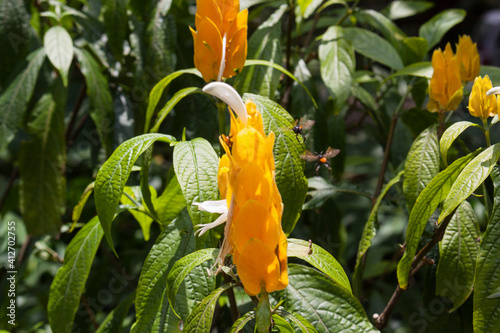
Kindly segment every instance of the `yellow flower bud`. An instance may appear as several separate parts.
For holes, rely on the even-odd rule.
[[[203,79],[207,82],[214,80],[220,81],[224,78],[230,78],[239,72],[243,67],[246,59],[247,51],[247,31],[248,9],[238,12],[240,7],[239,0],[197,0],[197,11],[195,19],[196,31],[190,28],[194,42],[194,62],[197,69],[201,72]]]
[[[449,43],[448,42],[444,52],[440,49],[434,51],[432,58],[432,64],[434,71],[429,86],[429,101],[427,107],[428,110],[432,112],[456,110],[463,97],[463,88],[460,75],[460,63],[458,59],[454,54]]]
[[[497,114],[498,110],[498,103],[497,99],[495,95],[491,95],[487,96],[486,92],[492,88],[492,84],[487,74],[483,79],[479,76],[475,79],[470,96],[469,101],[469,111],[472,116],[484,119],[491,117]]]
[[[475,77],[479,75],[480,67],[480,59],[476,43],[473,43],[469,35],[459,36],[459,43],[455,45],[457,49],[456,54],[457,57],[461,63],[461,77],[462,81],[472,81]]]

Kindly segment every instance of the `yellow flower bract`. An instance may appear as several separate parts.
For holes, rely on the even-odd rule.
[[[226,153],[219,162],[218,183],[222,199],[227,198],[228,206],[228,221],[225,228],[225,238],[221,253],[223,259],[226,254],[233,254],[233,262],[247,294],[252,295],[257,295],[262,291],[270,292],[283,289],[288,285],[287,265],[287,240],[281,226],[281,220],[283,207],[281,197],[275,182],[275,172],[273,150],[275,136],[272,131],[266,138],[263,128],[262,116],[252,101],[248,100],[245,104],[248,116],[246,125],[231,112],[231,131],[229,137],[232,143],[230,148],[222,138],[220,141]]]
[[[459,36],[459,42],[456,46],[456,55],[461,63],[461,77],[462,81],[471,81],[475,79],[479,74],[480,70],[480,59],[479,54],[477,48],[477,44],[472,42],[471,38],[467,35]]]
[[[469,101],[469,111],[472,116],[477,117],[482,119],[486,119],[493,116],[497,114],[499,106],[495,95],[486,96],[486,92],[492,88],[492,84],[490,79],[487,74],[484,78],[478,77],[475,79],[470,96]]]
[[[197,10],[195,20],[196,32],[190,27],[194,42],[194,63],[197,69],[201,72],[203,79],[207,82],[215,80],[219,81],[223,78],[230,78],[239,72],[243,67],[246,59],[247,51],[247,31],[248,9],[239,12],[239,0],[197,0]]]

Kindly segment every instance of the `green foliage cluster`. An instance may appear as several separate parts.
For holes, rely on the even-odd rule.
[[[252,99],[262,113],[265,133],[275,132],[276,182],[284,203],[282,226],[288,237],[289,287],[259,299],[245,295],[235,268],[227,265],[214,277],[213,264],[218,254],[224,227],[218,227],[198,238],[194,233],[198,225],[213,222],[218,215],[200,210],[193,203],[219,199],[217,176],[220,152],[219,135],[228,132],[229,123],[214,98],[201,91],[205,83],[193,65],[193,45],[188,26],[194,27],[195,0],[0,0],[0,189],[1,277],[16,271],[17,303],[15,327],[9,323],[9,296],[0,298],[0,329],[22,332],[306,332],[424,332],[459,331],[492,332],[500,326],[500,243],[500,172],[497,167],[500,151],[500,137],[490,130],[499,119],[482,124],[467,113],[467,96],[458,110],[441,119],[425,110],[429,80],[433,73],[429,55],[450,29],[464,20],[465,10],[448,8],[421,24],[416,36],[407,35],[396,22],[428,11],[434,4],[428,1],[393,1],[381,11],[364,8],[359,0],[240,0],[242,8],[250,7],[248,57],[243,71],[228,81],[244,99]],[[332,173],[322,167],[319,174],[300,157],[307,151],[323,152],[330,146],[341,150],[330,162]],[[316,121],[304,138],[290,130],[299,117]],[[488,74],[495,85],[500,85],[500,68],[481,65],[481,75]],[[3,277],[0,286],[7,291],[9,282]]]

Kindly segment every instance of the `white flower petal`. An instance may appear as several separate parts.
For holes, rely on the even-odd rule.
[[[226,47],[227,33],[225,33],[223,38],[222,45],[222,56],[219,70],[218,77],[218,81],[222,81],[222,77],[225,69],[225,65]]]
[[[209,230],[217,226],[226,222],[227,220],[227,212],[221,214],[215,221],[207,224],[200,224],[195,227],[199,227],[200,229],[195,232],[195,235],[200,236],[201,236]]]
[[[494,94],[500,94],[500,86],[496,86],[498,87],[494,87],[487,91],[486,94],[488,96]]]
[[[199,210],[204,211],[206,211],[210,213],[217,213],[221,214],[223,213],[227,213],[228,209],[227,208],[227,202],[224,198],[224,200],[209,201],[205,201],[200,203],[196,202],[193,202],[192,205],[194,205],[198,206]]]
[[[206,93],[217,97],[227,104],[238,116],[238,117],[246,126],[247,120],[247,115],[246,108],[240,96],[234,88],[228,84],[221,82],[211,82],[204,86],[202,90]]]

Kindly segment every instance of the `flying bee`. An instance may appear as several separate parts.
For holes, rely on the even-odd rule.
[[[300,134],[303,138],[303,142],[305,142],[306,138],[305,134],[303,134],[304,129],[305,130],[309,130],[314,125],[315,121],[303,119],[301,117],[300,121],[298,118],[295,122],[295,126],[286,128],[288,130],[289,130],[293,131],[296,136],[298,142],[300,143],[298,137]]]
[[[331,176],[332,170],[328,162],[328,160],[334,157],[340,153],[340,150],[329,147],[328,148],[326,152],[326,153],[321,152],[320,154],[314,154],[310,151],[306,150],[305,154],[300,155],[301,158],[309,162],[316,162],[315,169],[317,175],[322,164],[323,165],[329,170]]]

